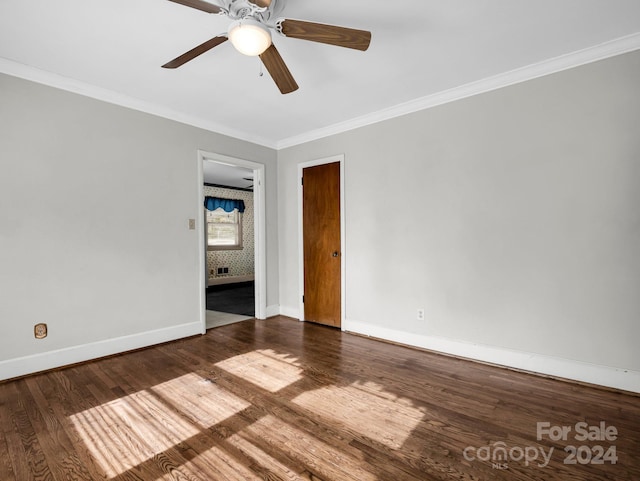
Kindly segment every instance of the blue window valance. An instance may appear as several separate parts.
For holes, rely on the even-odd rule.
[[[242,214],[245,210],[245,205],[243,200],[237,200],[220,198],[216,197],[206,196],[204,201],[204,205],[207,210],[213,211],[218,208],[222,208],[225,212],[232,212],[235,208]]]

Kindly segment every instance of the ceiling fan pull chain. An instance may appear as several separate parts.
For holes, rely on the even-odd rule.
[[[262,61],[259,61],[259,77],[263,77],[264,73],[263,72],[263,65]]]

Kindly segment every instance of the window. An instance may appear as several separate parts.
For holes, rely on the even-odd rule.
[[[207,218],[207,246],[208,250],[242,249],[242,215],[236,208],[231,212],[226,212],[220,207],[215,210],[206,212]]]

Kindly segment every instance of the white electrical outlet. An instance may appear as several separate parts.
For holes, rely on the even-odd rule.
[[[417,320],[424,321],[425,319],[425,310],[423,309],[417,309]]]

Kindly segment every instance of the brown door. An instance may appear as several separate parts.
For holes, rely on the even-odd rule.
[[[336,162],[303,169],[303,238],[304,260],[304,319],[310,321],[337,327],[341,327],[341,270],[340,195],[340,162]]]

